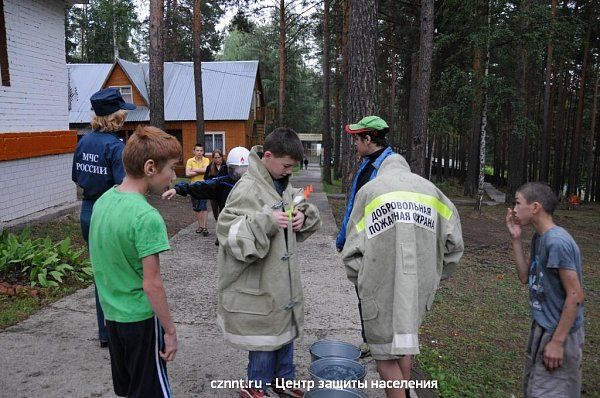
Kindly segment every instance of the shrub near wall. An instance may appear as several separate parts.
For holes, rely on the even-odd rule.
[[[61,286],[76,283],[84,283],[92,280],[92,271],[90,261],[83,256],[85,248],[76,249],[68,238],[55,243],[48,237],[35,239],[30,238],[30,229],[26,229],[18,235],[4,231],[0,237],[0,280],[5,288],[10,285],[49,288],[57,288]]]

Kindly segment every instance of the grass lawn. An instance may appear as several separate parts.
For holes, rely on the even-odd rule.
[[[471,206],[459,206],[465,244],[465,253],[454,275],[441,283],[433,308],[427,315],[420,332],[421,354],[416,357],[417,367],[439,382],[438,394],[442,397],[522,397],[521,389],[524,354],[530,323],[527,286],[520,283],[516,275],[510,242],[504,223],[506,206],[483,206],[482,214],[475,212]],[[582,205],[576,210],[559,209],[554,220],[571,233],[581,249],[583,263],[585,299],[584,309],[586,341],[584,347],[583,381],[586,397],[600,397],[600,355],[600,244],[600,205]],[[329,199],[337,223],[343,217],[344,199]],[[462,188],[451,182],[440,188],[445,191],[450,190],[462,198]],[[528,256],[532,229],[527,227],[524,234],[524,245]]]

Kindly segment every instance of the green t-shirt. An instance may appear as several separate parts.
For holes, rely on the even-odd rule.
[[[144,195],[136,193],[120,192],[113,187],[100,197],[94,204],[90,227],[89,246],[95,281],[101,305],[107,320],[122,322],[135,322],[151,318],[154,313],[150,303],[143,289],[143,258],[170,249],[165,223],[158,211],[149,204]]]

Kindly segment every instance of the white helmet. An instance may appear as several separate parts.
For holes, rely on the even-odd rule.
[[[238,166],[248,166],[249,162],[249,155],[250,153],[248,149],[244,147],[234,147],[229,153],[227,157],[227,165]]]

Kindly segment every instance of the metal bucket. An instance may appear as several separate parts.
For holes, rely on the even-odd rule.
[[[305,398],[366,398],[366,395],[360,391],[355,389],[312,389],[314,390],[307,391],[304,395]]]
[[[360,358],[361,352],[356,346],[345,342],[332,340],[321,340],[312,344],[310,348],[311,360],[313,362],[320,359],[330,357],[335,357],[344,358],[357,361]]]
[[[331,357],[320,359],[311,363],[309,370],[312,380],[316,381],[337,380],[341,381],[352,380],[364,380],[366,373],[365,367],[357,361],[343,358]]]

